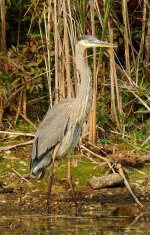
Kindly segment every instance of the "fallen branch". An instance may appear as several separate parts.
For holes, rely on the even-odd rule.
[[[20,112],[17,113],[27,122],[36,130],[37,130],[37,128],[25,115]],[[12,105],[12,108],[15,109],[13,110],[17,112],[17,108],[16,107]]]
[[[137,223],[138,220],[143,216],[144,216],[145,213],[141,212],[143,213],[141,213],[137,216],[135,218],[132,222],[133,223],[129,224],[130,225],[125,228],[125,233],[123,234],[129,234],[130,231],[135,223]]]
[[[143,143],[141,146],[141,147],[145,145],[145,143],[146,145],[149,140],[150,142],[150,135]]]
[[[32,183],[20,174],[14,169],[12,167],[12,171],[17,174],[20,178],[27,182],[29,185],[34,185]]]
[[[110,174],[106,176],[98,177],[94,177],[88,181],[92,188],[95,189],[104,188],[106,187],[115,186],[123,183],[124,181],[123,177],[119,174],[117,173],[114,173]]]
[[[145,105],[145,109],[146,107],[149,112],[150,112],[150,108],[144,100],[142,100],[142,98],[136,94],[133,90],[129,89],[128,89],[141,103],[141,105],[142,103],[144,107]]]
[[[25,136],[34,137],[35,135],[36,134],[28,133],[18,132],[8,131],[0,131],[0,135],[1,134],[16,135]]]
[[[83,156],[85,157],[89,160],[94,164],[99,166],[100,164],[97,162],[92,158],[85,155]],[[104,163],[102,164],[106,164],[108,163]]]
[[[115,171],[112,166],[108,159],[105,158],[93,152],[87,148],[83,145],[79,146],[87,152],[100,159],[106,162],[110,168],[113,172],[114,174],[115,172]]]
[[[28,145],[33,143],[33,140],[29,140],[31,141],[27,141],[25,142],[12,145],[1,147],[0,148],[0,152],[3,151],[4,151],[14,148],[21,146],[23,146]]]
[[[132,190],[124,174],[123,169],[120,163],[119,162],[116,166],[117,169],[120,175],[120,177],[121,175],[124,180],[124,183],[130,193],[138,205],[142,208],[144,207],[142,203],[141,205],[141,203],[135,195]]]
[[[138,113],[145,114],[150,113],[150,111],[148,110],[138,110],[140,111],[136,111],[133,113]]]

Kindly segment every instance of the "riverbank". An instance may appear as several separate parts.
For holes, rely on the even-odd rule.
[[[49,172],[50,168],[47,169],[43,178],[41,179],[26,179],[26,176],[29,172],[29,167],[31,148],[30,146],[26,147],[22,147],[11,150],[8,150],[2,153],[0,157],[1,168],[0,169],[1,173],[0,175],[1,189],[7,189],[0,194],[1,212],[2,214],[27,213],[36,214],[43,214],[47,213],[47,197],[49,177]],[[106,163],[99,159],[93,158],[89,155],[85,156],[77,155],[71,155],[71,169],[73,180],[75,186],[76,198],[78,206],[78,213],[84,215],[84,213],[91,213],[96,210],[99,214],[103,211],[110,213],[131,213],[130,207],[132,206],[133,210],[132,211],[133,214],[139,213],[141,209],[136,203],[125,186],[121,185],[116,187],[99,189],[100,190],[93,190],[87,182],[94,176],[102,176],[108,174],[110,170]],[[57,161],[55,165],[55,173],[50,202],[51,214],[69,214],[71,215],[76,213],[76,207],[68,184],[66,180],[67,170],[67,158]],[[125,166],[124,169],[127,178],[135,194],[144,206],[144,210],[150,207],[150,176],[149,163],[141,165],[135,167],[131,166]],[[125,154],[125,150],[119,151],[118,157]],[[116,211],[120,208],[118,212]]]

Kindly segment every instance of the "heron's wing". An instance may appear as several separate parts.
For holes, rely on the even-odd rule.
[[[40,125],[36,133],[33,144],[32,153],[32,161],[34,158],[38,158],[45,154],[45,153],[50,151],[53,147],[63,139],[65,132],[66,127],[68,122],[71,105],[73,99],[65,99],[64,101],[60,102],[51,109],[49,109],[46,115]]]

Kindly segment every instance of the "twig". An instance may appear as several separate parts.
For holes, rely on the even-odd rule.
[[[138,172],[138,173],[142,175],[147,176],[147,174],[143,171],[140,170],[136,168],[133,169]]]
[[[95,153],[87,148],[83,145],[81,145],[81,148],[85,150],[87,152],[88,152],[98,158],[106,162],[107,162],[108,165],[113,172],[114,174],[115,172],[115,171],[109,161],[105,158]]]
[[[86,158],[92,162],[94,164],[98,165],[99,167],[100,164],[94,160],[94,159],[83,154],[82,156],[86,157]],[[102,163],[105,164],[107,163]]]
[[[129,138],[133,138],[131,136],[124,134],[121,133],[117,131],[110,130],[110,132],[115,134],[123,136]]]
[[[140,111],[136,111],[133,113],[138,113],[145,114],[150,113],[150,110],[138,110]]]
[[[145,109],[146,107],[148,111],[150,111],[150,107],[146,104],[146,102],[142,100],[140,96],[137,95],[134,91],[129,88],[126,88],[141,102],[141,105],[142,103],[144,107],[145,105]]]
[[[28,133],[19,132],[7,131],[0,131],[0,134],[4,134],[15,135],[20,135],[25,136],[34,137],[35,135],[36,134]]]
[[[13,145],[8,146],[0,147],[0,152],[3,151],[11,149],[17,147],[31,144],[33,143],[33,140],[31,140],[26,142],[20,143]]]
[[[96,145],[92,143],[88,142],[88,144],[97,149],[98,151],[99,149],[100,148]]]
[[[30,181],[25,178],[15,170],[16,169],[11,168],[13,172],[17,174],[20,178],[27,182],[28,184],[33,185]]]
[[[150,135],[142,144],[140,147],[145,146],[143,145],[147,144],[148,141],[150,141]]]
[[[124,174],[123,169],[120,163],[118,163],[116,167],[117,167],[119,173],[122,177],[124,179],[124,183],[130,193],[138,205],[142,208],[144,207],[135,195],[132,190]]]
[[[140,213],[140,215],[136,216],[134,220],[133,220],[131,224],[128,224],[130,225],[125,228],[125,233],[123,234],[128,234],[132,228],[135,223],[144,215],[144,213]]]
[[[28,105],[31,105],[36,103],[42,100],[43,99],[47,98],[49,96],[47,95],[37,98],[27,101]],[[41,75],[40,73],[39,77]],[[45,71],[45,73],[46,73],[46,72]]]
[[[37,129],[37,128],[25,115],[20,112],[18,112],[20,116],[23,116],[21,117],[25,119],[24,120],[28,122],[36,131]],[[15,111],[17,111],[17,108],[16,107],[12,105],[12,109]]]

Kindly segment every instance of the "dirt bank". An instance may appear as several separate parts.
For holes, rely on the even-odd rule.
[[[1,165],[0,172],[0,188],[6,189],[0,195],[0,206],[2,215],[18,213],[39,214],[43,214],[47,213],[47,196],[49,177],[49,169],[46,170],[44,177],[40,180],[25,179],[23,176],[29,173],[29,165],[31,148],[22,148],[24,147],[11,151],[6,151],[0,155],[0,161]],[[76,156],[71,157],[71,170],[75,187],[78,208],[78,212],[83,215],[93,213],[92,211],[97,211],[97,213],[113,213],[120,208],[126,208],[123,213],[131,213],[130,209],[132,205],[132,213],[135,214],[141,210],[137,205],[125,186],[95,190],[91,189],[87,182],[92,176],[101,176],[108,173],[109,169],[107,165],[102,162],[95,159],[88,159],[83,156]],[[65,179],[67,174],[67,159],[65,159],[60,161],[56,162],[55,169],[55,175],[52,190],[50,207],[52,214],[75,214],[76,212],[75,204],[71,194],[68,184]],[[138,198],[145,206],[144,210],[149,210],[150,204],[150,176],[149,165],[142,166],[135,168],[127,166],[125,168],[126,175],[134,192]]]

